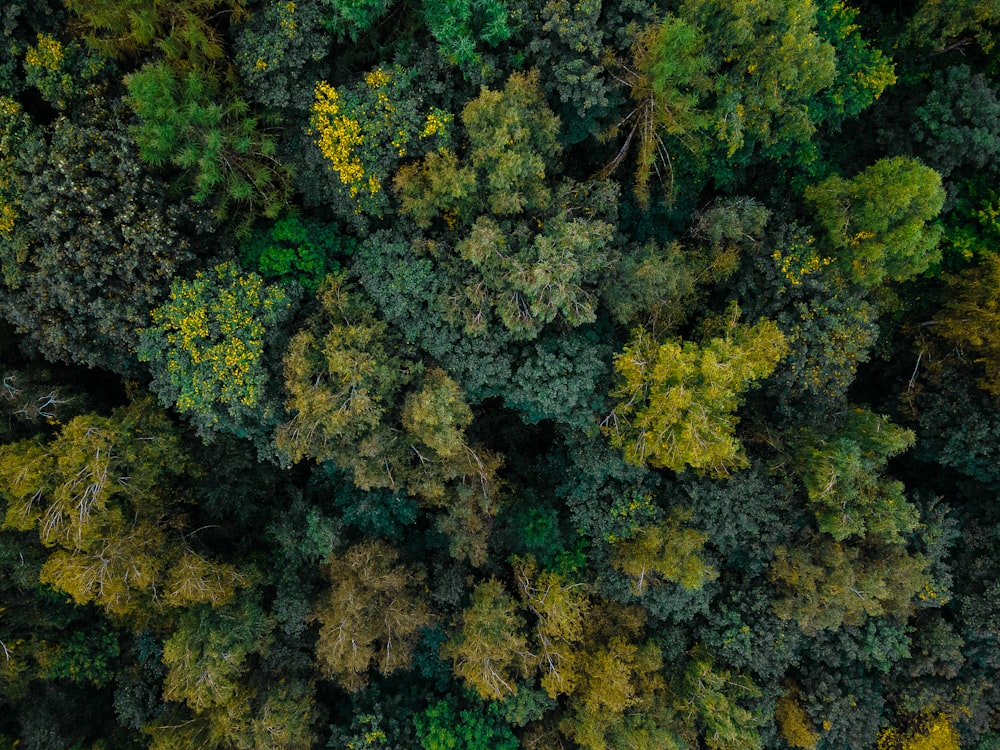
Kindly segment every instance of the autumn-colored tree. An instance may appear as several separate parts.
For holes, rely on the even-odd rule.
[[[742,394],[753,382],[769,376],[787,349],[783,336],[772,321],[763,320],[752,326],[738,323],[739,311],[734,305],[728,312],[722,336],[710,339],[702,344],[673,340],[658,342],[644,329],[638,327],[622,353],[614,358],[620,381],[610,395],[620,401],[603,426],[613,445],[624,450],[627,461],[681,472],[689,466],[721,477],[747,463],[735,434],[736,412]]]
[[[432,616],[421,590],[424,574],[420,568],[399,563],[397,551],[378,540],[370,540],[354,546],[341,553],[333,552],[324,564],[324,573],[332,587],[322,596],[311,617],[321,623],[316,657],[324,674],[335,679],[352,692],[364,686],[372,666],[385,675],[408,668],[420,629],[431,624]]]
[[[207,603],[217,607],[229,601],[246,579],[233,566],[213,561],[188,548],[168,530],[179,521],[171,516],[184,498],[181,489],[185,474],[198,471],[180,444],[179,436],[168,420],[147,398],[116,410],[110,417],[87,415],[72,418],[49,442],[25,441],[0,447],[0,465],[5,469],[0,487],[9,500],[3,527],[27,531],[36,528],[43,545],[54,549],[40,570],[40,580],[70,595],[79,604],[94,602],[116,617],[141,624],[152,622],[165,608]]]
[[[461,614],[457,629],[452,636],[441,648],[441,656],[452,661],[455,673],[482,697],[500,700],[517,692],[517,679],[526,677],[537,661],[537,656],[531,652],[524,631],[525,621],[519,613],[516,602],[497,579],[493,578],[476,586],[470,604]]]
[[[77,17],[88,42],[104,54],[114,57],[138,54],[156,46],[170,60],[204,62],[218,60],[226,54],[223,35],[214,20],[220,13],[239,18],[246,13],[243,0],[90,0],[67,0],[66,5]]]
[[[708,536],[681,524],[690,518],[690,514],[675,513],[662,522],[643,526],[633,536],[618,540],[612,545],[611,565],[631,578],[634,593],[641,596],[649,586],[655,586],[662,580],[674,582],[686,589],[699,589],[719,574],[705,563],[701,553]]]
[[[848,546],[825,537],[816,537],[805,547],[790,549],[779,547],[770,571],[771,579],[782,586],[784,594],[774,605],[774,612],[783,619],[794,619],[806,635],[838,628],[844,624],[861,624],[869,617],[885,615],[905,616],[912,611],[912,601],[920,594],[935,593],[927,569],[927,561],[922,556],[908,553],[897,545]]]
[[[551,697],[573,692],[581,669],[580,660],[585,623],[590,607],[586,584],[572,583],[553,571],[539,571],[533,557],[515,560],[514,571],[523,605],[535,618],[534,632],[538,643],[537,654],[542,686]]]
[[[984,375],[979,382],[981,387],[994,396],[1000,396],[1000,256],[989,253],[983,255],[978,266],[967,269],[960,275],[949,279],[949,291],[944,308],[935,316],[937,327],[933,330],[947,340],[968,351],[974,356],[974,361],[984,368]]]

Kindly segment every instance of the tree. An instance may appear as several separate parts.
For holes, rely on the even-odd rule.
[[[691,528],[682,527],[682,522],[689,519],[689,514],[676,513],[663,522],[647,525],[639,529],[634,536],[615,541],[610,559],[612,566],[627,575],[632,581],[634,594],[642,596],[647,586],[656,586],[661,579],[673,582],[688,590],[699,589],[707,582],[717,577],[718,573],[705,563],[700,553],[708,536]]]
[[[688,727],[689,739],[693,742],[700,738],[711,750],[756,750],[762,746],[759,730],[761,718],[740,705],[737,701],[755,698],[760,695],[760,690],[749,677],[717,667],[712,655],[697,645],[689,656],[675,703],[685,717]]]
[[[137,330],[147,324],[149,311],[165,297],[171,278],[188,268],[193,258],[190,233],[212,233],[205,214],[183,201],[167,201],[165,184],[145,171],[121,120],[121,113],[97,100],[76,112],[73,120],[60,115],[45,132],[32,127],[18,105],[9,101],[0,116],[0,157],[10,177],[0,189],[0,264],[6,289],[0,300],[5,317],[34,349],[49,359],[126,372],[135,371],[134,351],[138,342]]]
[[[355,692],[367,682],[368,672],[374,665],[383,676],[409,667],[420,630],[432,624],[432,616],[421,591],[424,575],[423,569],[398,563],[398,551],[381,542],[373,540],[355,545],[341,554],[331,553],[324,566],[324,574],[331,584],[330,590],[322,596],[312,615],[320,624],[317,659],[325,675],[335,678],[347,689]]]
[[[313,138],[314,155],[320,156],[326,176],[321,182],[327,193],[321,201],[332,205],[337,214],[348,220],[358,217],[381,217],[390,205],[386,190],[391,176],[402,158],[415,150],[418,156],[445,139],[453,115],[436,108],[423,111],[414,83],[414,72],[397,67],[376,67],[350,88],[337,88],[324,81],[316,83],[307,134]]]
[[[734,3],[718,0],[688,0],[680,5],[679,16],[700,32],[705,40],[704,51],[711,62],[716,98],[713,114],[716,135],[730,158],[743,151],[747,155],[759,150],[768,156],[806,163],[814,158],[809,142],[816,128],[807,102],[834,83],[836,70],[835,51],[817,32],[817,7],[811,0],[796,0],[790,2]]]
[[[498,579],[493,578],[474,587],[471,604],[461,613],[457,630],[441,648],[441,657],[453,661],[455,674],[462,679],[483,698],[500,700],[517,692],[516,680],[527,676],[538,658],[528,650],[528,643],[523,631],[525,621],[517,611],[516,603]]]
[[[278,285],[268,285],[255,273],[243,274],[236,264],[227,261],[206,272],[198,272],[193,280],[178,280],[172,286],[170,299],[152,312],[152,325],[140,331],[139,360],[150,363],[153,379],[151,387],[165,405],[170,405],[191,418],[202,437],[209,438],[216,429],[256,440],[259,452],[268,453],[269,430],[281,417],[280,406],[273,401],[273,381],[265,354],[278,328],[290,311],[291,302],[286,292]]]
[[[636,162],[635,193],[641,205],[648,205],[649,182],[654,172],[662,182],[668,200],[674,195],[674,169],[671,151],[664,139],[677,143],[694,153],[702,148],[702,132],[711,126],[711,114],[699,105],[711,91],[712,81],[709,76],[710,60],[702,53],[704,41],[698,29],[679,18],[669,17],[639,33],[633,46],[631,65],[621,65],[621,75],[635,106],[608,135],[614,135],[620,128],[625,130],[625,141],[618,153],[601,173],[609,176],[625,158],[634,139],[638,139]]]
[[[473,417],[457,383],[438,367],[424,371],[421,365],[405,357],[408,348],[388,333],[387,326],[375,317],[373,307],[341,277],[330,277],[320,294],[323,309],[311,325],[293,338],[284,362],[290,421],[278,428],[277,447],[294,462],[306,456],[332,461],[352,473],[355,484],[361,489],[384,488],[416,495],[429,505],[448,509],[441,521],[453,534],[453,551],[478,562],[484,560],[488,519],[493,512],[494,482],[501,458],[492,452],[469,444],[464,434]]]
[[[266,119],[252,113],[248,104],[238,96],[223,89],[213,75],[198,68],[178,72],[165,62],[146,64],[141,70],[126,77],[128,102],[140,121],[133,131],[143,159],[153,166],[173,165],[184,171],[184,178],[191,187],[193,201],[213,203],[215,216],[220,219],[240,215],[239,231],[245,235],[257,213],[273,220],[285,209],[290,197],[290,173],[276,158],[276,138],[262,126],[269,124]]]
[[[265,278],[282,282],[294,281],[301,285],[307,293],[314,294],[325,277],[340,270],[339,259],[354,252],[354,241],[341,235],[335,226],[300,217],[290,217],[279,220],[265,230],[259,230],[241,244],[241,258],[245,267],[255,270]]]
[[[67,0],[66,5],[69,10],[78,16],[89,42],[103,54],[113,57],[137,54],[155,46],[170,60],[177,62],[184,60],[201,63],[221,59],[225,53],[224,37],[213,21],[221,13],[238,17],[245,12],[243,0],[169,0],[162,2],[155,0]]]
[[[524,606],[536,619],[534,630],[538,645],[537,654],[542,686],[551,698],[574,692],[580,673],[580,650],[583,644],[585,622],[590,610],[587,587],[581,583],[573,583],[557,573],[548,570],[538,571],[533,557],[515,560],[514,571],[519,593]]]
[[[747,464],[741,446],[734,434],[740,394],[753,382],[769,375],[787,350],[783,336],[772,321],[763,320],[752,326],[737,323],[739,312],[735,305],[728,313],[722,337],[712,338],[703,344],[673,340],[658,343],[642,328],[634,330],[632,340],[614,360],[620,380],[611,395],[620,402],[602,426],[613,445],[624,450],[627,461],[680,472],[689,466],[721,477]]]
[[[937,247],[942,229],[931,223],[943,206],[945,196],[940,175],[914,158],[898,157],[878,161],[850,180],[835,175],[817,185],[806,187],[803,197],[815,212],[819,224],[825,232],[825,239],[838,254],[837,259],[848,277],[866,286],[875,286],[886,280],[902,281],[924,272],[941,257]]]
[[[882,477],[887,459],[908,449],[914,443],[914,434],[891,423],[887,418],[862,409],[855,409],[847,414],[844,425],[839,431],[826,436],[816,435],[808,438],[802,453],[802,474],[810,502],[817,516],[819,530],[828,533],[838,542],[852,536],[865,538],[877,536],[889,543],[898,543],[918,525],[918,511],[905,499],[903,483]]]
[[[948,278],[948,293],[944,307],[935,317],[938,326],[933,330],[944,338],[960,347],[967,347],[974,356],[974,361],[984,367],[984,377],[979,380],[980,386],[994,397],[1000,395],[1000,339],[997,334],[1000,329],[1000,295],[1000,256],[990,253],[982,256],[980,265],[965,270],[960,275]]]
[[[794,619],[805,634],[813,635],[820,631],[837,629],[843,624],[859,624],[869,617],[884,615],[907,616],[912,610],[912,601],[919,593],[932,589],[930,579],[926,572],[927,561],[921,555],[911,555],[898,545],[869,544],[865,546],[849,546],[824,537],[816,537],[805,547],[792,548],[778,547],[770,573],[771,580],[782,586],[785,595],[774,604],[774,610],[781,619]]]
[[[49,442],[27,441],[0,447],[0,465],[5,468],[2,488],[9,498],[3,527],[26,531],[36,529],[43,545],[55,549],[40,569],[40,580],[70,595],[77,604],[96,603],[114,617],[144,625],[156,620],[165,607],[208,603],[216,607],[229,601],[246,579],[231,566],[209,560],[167,534],[177,520],[169,517],[181,500],[186,475],[197,470],[182,447],[175,429],[149,400],[140,400],[117,410],[109,417],[85,415],[72,418]]]

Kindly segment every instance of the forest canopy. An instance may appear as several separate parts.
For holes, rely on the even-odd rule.
[[[0,33],[0,750],[790,750],[995,750],[1000,744],[1000,190],[1000,4],[973,0],[856,3],[820,0],[2,0]]]

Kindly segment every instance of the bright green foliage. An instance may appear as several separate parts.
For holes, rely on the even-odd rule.
[[[918,511],[905,499],[903,483],[882,476],[888,459],[907,450],[914,442],[914,434],[893,424],[885,417],[863,409],[853,409],[846,417],[843,427],[834,434],[809,436],[802,454],[802,474],[811,505],[816,514],[819,530],[828,533],[839,542],[851,536],[863,537],[876,536],[889,543],[898,543],[918,524]]]
[[[312,617],[321,624],[316,650],[318,662],[324,675],[335,679],[348,690],[356,691],[366,684],[370,668],[376,667],[383,676],[410,666],[413,650],[421,629],[432,624],[431,613],[422,595],[424,575],[422,568],[399,564],[396,550],[379,541],[372,540],[358,544],[341,553],[332,553],[324,565],[324,574],[331,584],[330,590],[321,597]]]
[[[389,11],[391,3],[387,0],[320,0],[326,9],[325,24],[336,33],[343,37],[347,37],[356,42],[360,35],[368,30]]]
[[[762,745],[759,729],[763,719],[740,705],[738,701],[759,697],[761,691],[748,676],[732,673],[715,665],[714,659],[702,648],[696,647],[691,654],[685,669],[675,705],[686,718],[688,738],[693,744],[699,739],[712,750],[758,750]]]
[[[649,200],[649,183],[654,171],[659,178],[669,200],[674,194],[674,170],[669,143],[677,143],[689,151],[696,152],[702,148],[702,132],[712,125],[712,115],[700,106],[703,100],[711,91],[712,83],[708,75],[711,60],[702,53],[704,42],[698,30],[680,18],[670,17],[638,34],[633,46],[631,63],[621,67],[634,107],[607,136],[613,136],[622,128],[625,132],[625,141],[618,153],[602,172],[609,176],[625,158],[633,141],[637,139],[635,194],[644,207]]]
[[[897,157],[878,161],[850,180],[834,175],[818,185],[805,188],[804,196],[815,212],[820,226],[825,230],[827,243],[837,252],[837,260],[849,278],[867,286],[875,286],[887,280],[902,281],[924,272],[940,258],[938,247],[941,230],[933,221],[941,210],[945,196],[939,174],[914,158]]]
[[[715,75],[716,100],[714,114],[716,135],[730,158],[744,149],[750,153],[758,149],[768,156],[783,157],[794,154],[798,161],[807,162],[814,158],[807,148],[816,125],[806,102],[834,83],[836,70],[834,48],[817,33],[817,9],[812,0],[765,0],[761,2],[730,2],[723,0],[688,0],[681,5],[680,16],[704,34],[706,55],[710,58]]]
[[[489,47],[494,47],[508,39],[512,31],[509,12],[505,0],[423,0],[421,10],[424,22],[437,42],[440,54],[451,63],[457,65],[468,73],[475,73],[482,65],[482,54],[476,49],[478,41]]]
[[[648,586],[656,586],[662,580],[674,582],[689,590],[698,589],[717,576],[717,572],[704,562],[701,553],[708,536],[682,524],[691,514],[675,514],[665,521],[640,528],[634,536],[614,542],[611,557],[611,565],[631,578],[635,595],[642,595]]]
[[[140,53],[156,46],[171,61],[183,60],[201,62],[221,59],[225,54],[225,44],[223,36],[213,21],[219,13],[237,16],[245,12],[243,0],[66,0],[67,9],[77,15],[85,30],[88,42],[104,55],[118,57]]]
[[[477,710],[467,709],[457,713],[450,702],[441,700],[431,705],[421,713],[414,716],[413,721],[423,750],[517,750],[519,743],[509,727],[500,721],[494,704],[488,704],[485,708],[479,705]]]
[[[339,234],[335,226],[297,217],[289,217],[277,221],[266,230],[258,231],[241,245],[241,255],[245,266],[259,272],[264,278],[282,281],[297,281],[308,293],[315,293],[323,279],[329,273],[336,273],[341,269],[337,258],[352,254],[354,245],[353,241]]]
[[[89,683],[96,687],[106,684],[112,675],[111,665],[120,652],[118,639],[114,632],[88,633],[76,631],[71,635],[55,645],[49,653],[40,653],[35,656],[42,664],[45,676],[49,679],[66,679],[82,683]]]
[[[944,308],[936,317],[937,324],[936,332],[959,347],[967,348],[975,357],[975,362],[983,366],[985,374],[978,384],[993,396],[1000,396],[1000,256],[989,253],[982,256],[981,265],[966,270],[959,276],[950,278],[948,300]]]
[[[59,116],[45,132],[32,127],[27,116],[14,101],[0,99],[0,266],[7,289],[0,299],[5,317],[34,349],[49,359],[126,372],[135,369],[134,353],[138,329],[147,324],[149,311],[165,297],[171,278],[185,269],[192,259],[190,234],[205,232],[205,215],[184,202],[167,200],[165,184],[147,174],[121,121],[122,110],[102,110],[92,104],[74,111],[74,119]]]
[[[840,120],[843,116],[854,117],[878,99],[884,90],[896,83],[894,63],[879,50],[871,47],[862,37],[859,25],[855,23],[859,11],[841,0],[818,0],[817,5],[817,33],[835,49],[836,75],[831,86],[822,92],[823,114],[827,122]]]
[[[240,230],[245,233],[256,213],[274,219],[285,209],[290,196],[290,173],[276,158],[276,139],[262,126],[272,123],[253,113],[245,100],[223,89],[213,75],[196,68],[179,72],[164,62],[150,63],[126,78],[129,93],[128,102],[140,121],[134,133],[143,159],[154,166],[174,165],[184,171],[184,179],[190,184],[193,200],[200,202],[211,201],[218,218],[240,215]]]
[[[739,311],[734,306],[729,313],[723,337],[713,338],[703,344],[673,340],[658,343],[642,328],[636,329],[630,342],[614,361],[620,380],[611,395],[620,402],[603,426],[613,445],[624,450],[627,461],[640,465],[644,463],[680,472],[689,466],[721,477],[747,464],[735,433],[740,395],[754,382],[768,376],[788,349],[783,337],[772,321],[763,320],[752,326],[737,323]]]
[[[529,651],[528,643],[523,631],[525,623],[514,600],[499,581],[494,578],[475,586],[470,604],[461,614],[457,630],[441,648],[441,657],[453,661],[454,673],[483,698],[500,700],[517,692],[516,680],[527,676],[538,658]]]
[[[270,379],[264,356],[271,329],[279,324],[288,312],[290,303],[284,291],[277,285],[266,286],[258,274],[243,274],[234,263],[226,262],[207,272],[199,272],[192,281],[181,280],[174,283],[169,301],[152,312],[152,326],[140,332],[139,359],[149,363],[153,376],[152,388],[164,404],[172,405],[191,418],[204,437],[216,429],[242,436],[254,435],[281,418],[268,398]]]
[[[912,600],[919,594],[934,591],[926,571],[926,561],[921,555],[911,555],[898,545],[848,546],[825,537],[815,537],[802,547],[789,550],[784,547],[778,547],[770,573],[772,580],[782,585],[786,594],[774,604],[774,610],[780,618],[794,620],[805,634],[814,635],[821,630],[834,630],[845,624],[856,625],[864,622],[867,618],[885,615],[906,616],[912,611]]]
[[[535,618],[535,633],[537,644],[538,667],[542,674],[541,685],[551,698],[574,692],[581,669],[581,651],[585,624],[590,608],[587,588],[584,584],[571,582],[556,572],[537,570],[534,559],[530,557],[514,561],[514,571],[523,605]]]

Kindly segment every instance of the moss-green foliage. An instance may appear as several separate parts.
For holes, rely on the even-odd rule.
[[[835,176],[805,190],[804,197],[813,209],[827,241],[848,277],[867,286],[874,286],[888,280],[903,281],[923,272],[939,260],[940,227],[933,223],[942,207],[945,195],[939,174],[914,159],[898,157],[878,161],[850,180]]]

